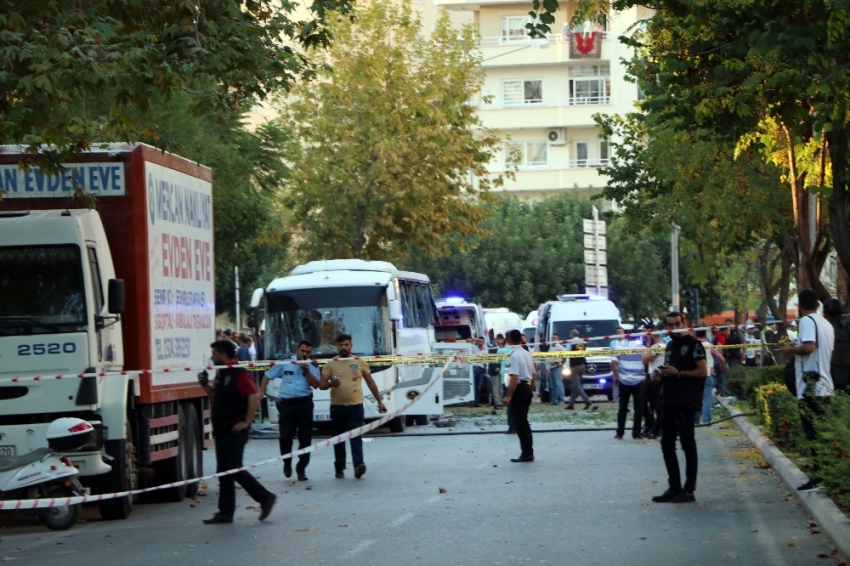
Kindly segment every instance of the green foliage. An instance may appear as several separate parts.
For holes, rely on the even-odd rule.
[[[52,148],[45,154],[49,165],[55,166],[70,154],[86,151],[93,143],[108,140],[137,141],[141,138],[156,140],[160,133],[150,115],[154,103],[182,93],[191,101],[185,110],[199,116],[224,118],[276,90],[288,88],[296,77],[312,73],[306,58],[289,46],[296,42],[304,47],[327,46],[331,36],[325,24],[330,13],[350,14],[350,0],[317,1],[311,6],[312,16],[306,22],[289,19],[295,3],[266,0],[215,0],[160,2],[141,0],[78,0],[70,3],[52,0],[0,1],[0,144],[24,143],[32,153],[45,143]],[[111,93],[108,114],[77,113],[68,111],[80,102],[106,93]]]
[[[285,120],[301,143],[289,157],[293,171],[284,199],[298,233],[300,259],[359,258],[398,261],[405,257],[411,244],[429,256],[447,253],[451,249],[444,236],[453,234],[460,249],[466,239],[482,235],[491,188],[501,186],[502,176],[492,178],[486,170],[493,149],[502,145],[500,137],[482,128],[474,107],[468,103],[484,82],[472,27],[457,31],[444,13],[427,39],[422,39],[421,21],[409,4],[372,3],[364,6],[355,25],[337,17],[332,28],[337,37],[328,64],[316,81],[300,84],[286,101]],[[470,185],[470,171],[479,179],[476,188]]]
[[[805,444],[805,436],[801,424],[799,403],[783,383],[772,382],[767,384],[756,387],[754,393],[757,409],[762,422],[772,440],[782,448],[796,450]]]
[[[627,223],[620,219],[611,222],[608,231],[608,273],[611,299],[617,303],[625,320],[636,320],[665,311],[669,305],[669,287],[670,281],[669,258],[669,241],[663,238],[659,238],[647,229],[641,230],[635,234],[629,231]]]
[[[828,488],[830,495],[842,499],[846,504],[850,495],[850,396],[843,392],[838,392],[826,403],[823,417],[815,421],[817,439],[814,445],[813,461],[818,467],[818,475],[821,479],[823,485]]]
[[[737,397],[749,400],[751,403],[755,403],[756,388],[772,383],[783,383],[784,375],[784,366],[775,365],[773,366],[764,366],[756,368],[741,366],[734,366],[727,368],[727,386],[729,393]]]
[[[556,294],[579,292],[583,288],[584,271],[582,219],[592,217],[592,202],[565,192],[531,204],[507,195],[497,197],[491,208],[491,218],[483,225],[489,235],[469,241],[470,251],[463,251],[453,242],[451,254],[445,257],[428,258],[414,246],[404,268],[428,274],[437,292],[443,295],[460,295],[489,307],[507,307],[524,316],[542,302],[554,299]]]

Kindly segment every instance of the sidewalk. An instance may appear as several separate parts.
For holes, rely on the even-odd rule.
[[[740,429],[759,450],[766,460],[788,488],[802,505],[813,517],[820,527],[833,541],[845,556],[850,556],[850,519],[842,512],[828,496],[822,493],[800,493],[796,488],[808,480],[807,476],[789,459],[776,447],[768,437],[762,434],[759,427],[751,423],[744,417],[738,417],[733,420]],[[719,400],[722,406],[728,410],[733,417],[742,414],[730,404],[721,398]]]

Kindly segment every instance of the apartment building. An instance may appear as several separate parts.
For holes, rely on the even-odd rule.
[[[492,174],[516,168],[516,178],[506,182],[506,189],[532,201],[560,191],[575,190],[586,194],[600,192],[607,179],[597,172],[609,159],[608,141],[599,138],[593,114],[619,114],[631,111],[638,96],[638,86],[626,81],[621,60],[631,58],[631,52],[616,39],[651,14],[647,9],[639,8],[610,13],[606,21],[570,29],[569,23],[577,7],[577,2],[562,2],[552,32],[545,38],[529,38],[526,27],[531,3],[506,0],[434,0],[437,5],[452,12],[472,13],[474,25],[481,37],[480,46],[486,78],[480,99],[475,101],[484,127],[505,132],[509,139],[490,165]]]

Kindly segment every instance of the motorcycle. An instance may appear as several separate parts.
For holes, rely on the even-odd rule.
[[[94,427],[86,421],[78,418],[64,417],[55,420],[48,426],[47,435],[48,447],[37,449],[18,457],[0,458],[0,500],[57,499],[85,495],[85,491],[78,479],[79,472],[69,459],[60,453],[78,449],[92,441]],[[81,505],[77,504],[38,509],[9,511],[19,516],[38,516],[43,524],[51,530],[68,530],[77,522],[81,512]]]

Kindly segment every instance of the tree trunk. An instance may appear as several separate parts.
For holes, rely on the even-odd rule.
[[[847,199],[848,183],[847,173],[848,161],[848,145],[847,138],[848,132],[846,128],[834,128],[825,134],[828,144],[832,174],[832,189],[828,202],[830,228],[834,245],[841,264],[845,272],[850,271],[850,225],[848,225]],[[844,293],[848,293],[847,281],[845,277]]]

